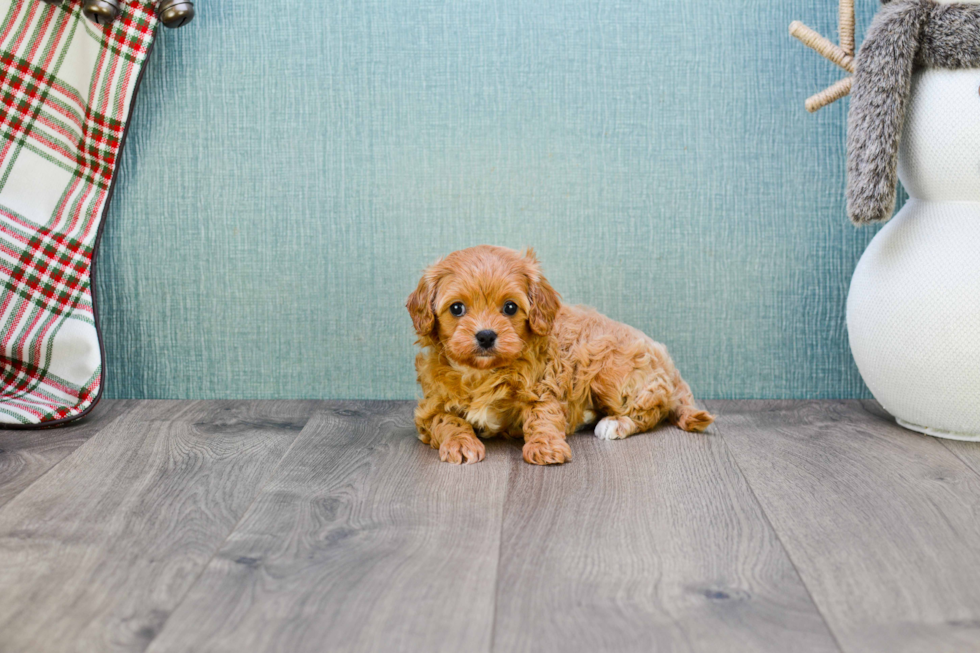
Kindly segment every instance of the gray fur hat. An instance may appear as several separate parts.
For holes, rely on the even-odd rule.
[[[954,4],[938,4],[930,0],[881,0],[886,5],[875,18],[857,57],[848,123],[847,162],[847,207],[849,218],[857,224],[885,221],[893,215],[896,198],[898,152],[914,70],[921,67],[956,69],[980,67],[980,5]]]

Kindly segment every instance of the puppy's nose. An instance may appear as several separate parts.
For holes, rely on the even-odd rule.
[[[493,347],[497,337],[497,335],[495,331],[487,329],[479,331],[475,336],[476,339],[481,348],[486,349]]]

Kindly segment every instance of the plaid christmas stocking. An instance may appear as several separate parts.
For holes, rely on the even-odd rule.
[[[58,6],[34,0],[0,0],[0,325],[0,424],[43,427],[76,419],[90,410],[98,400],[102,389],[102,349],[93,294],[94,257],[140,73],[154,38],[156,19],[150,0],[126,0],[121,15],[106,27],[93,24],[82,16],[82,0],[66,0]]]

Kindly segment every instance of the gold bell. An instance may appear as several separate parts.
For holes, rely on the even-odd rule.
[[[113,21],[119,14],[121,10],[120,4],[120,0],[86,0],[83,9],[84,15],[92,22],[99,25],[104,25]]]
[[[194,3],[190,0],[160,0],[157,4],[156,8],[158,17],[165,27],[170,28],[178,28],[188,23],[194,18],[195,14]]]

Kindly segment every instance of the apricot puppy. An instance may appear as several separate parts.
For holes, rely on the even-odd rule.
[[[524,438],[523,457],[529,464],[561,464],[572,459],[566,436],[601,416],[594,430],[597,437],[611,441],[647,431],[666,419],[686,431],[701,432],[713,422],[713,416],[696,408],[689,386],[683,381],[664,346],[634,328],[612,320],[587,307],[565,305],[543,275],[532,249],[523,254],[505,248],[481,246],[454,252],[428,268],[406,304],[423,350],[416,358],[417,375],[424,395],[414,413],[420,439],[439,450],[442,462],[475,463],[485,458],[485,447],[479,439],[501,435]]]

